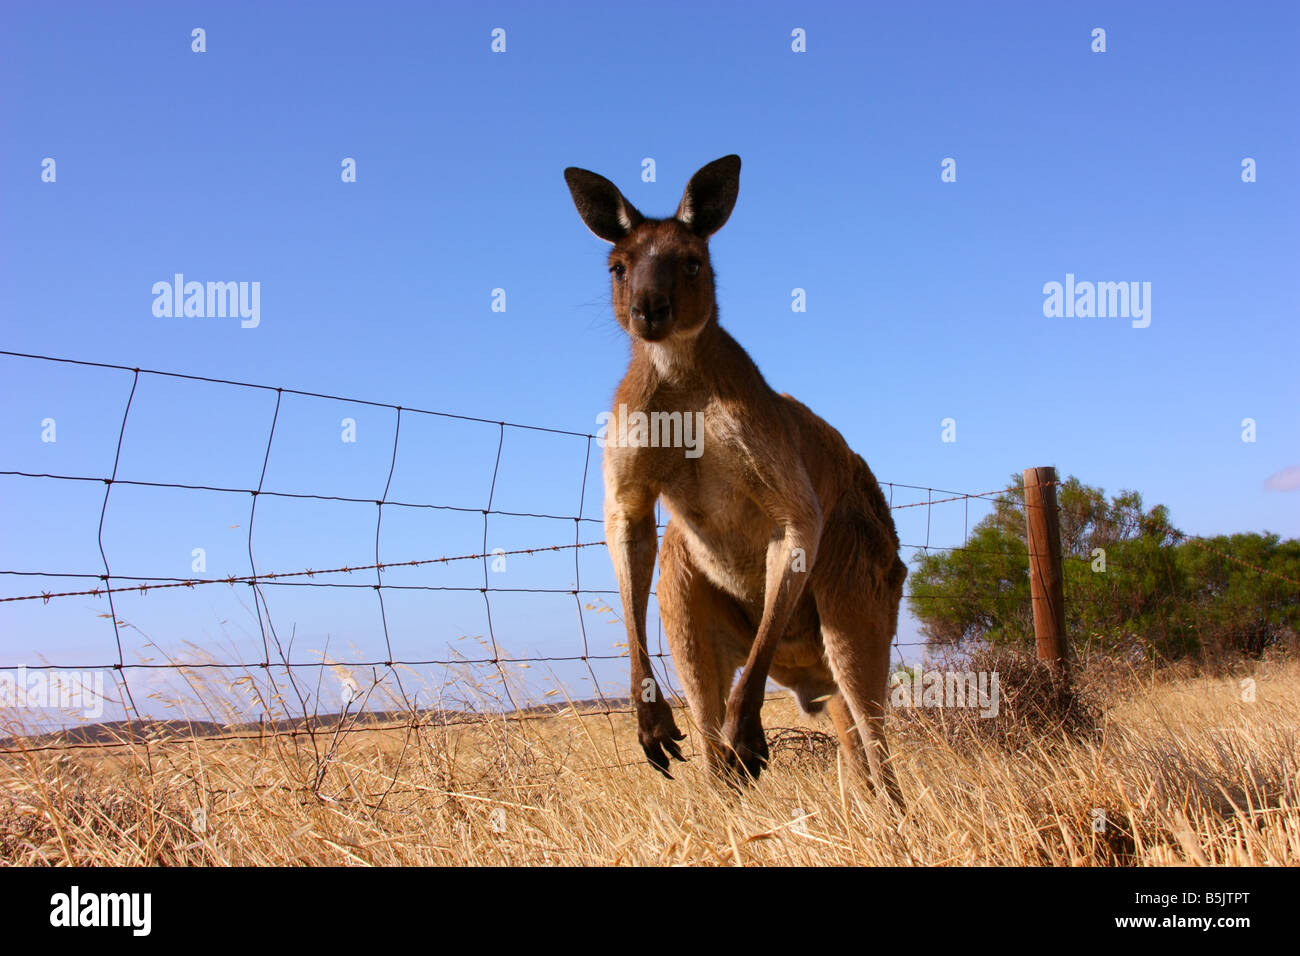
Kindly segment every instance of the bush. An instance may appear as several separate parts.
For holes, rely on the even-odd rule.
[[[987,645],[968,651],[943,655],[940,669],[998,674],[998,703],[996,715],[983,716],[977,708],[912,708],[892,711],[894,716],[922,723],[958,751],[993,746],[1011,753],[1051,746],[1060,742],[1098,737],[1103,713],[1098,697],[1091,689],[1080,690],[1067,675],[1060,676],[1054,668],[1017,648],[995,645]]]

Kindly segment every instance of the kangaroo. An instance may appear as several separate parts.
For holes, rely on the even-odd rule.
[[[732,154],[705,165],[690,179],[673,218],[647,219],[605,177],[577,167],[564,170],[580,218],[595,236],[614,245],[609,255],[614,315],[631,340],[631,361],[616,393],[603,453],[604,525],[626,623],[639,741],[650,763],[666,776],[684,738],[653,678],[646,637],[646,617],[658,540],[654,505],[662,498],[670,517],[659,553],[658,601],[669,648],[711,771],[734,783],[757,779],[769,756],[760,714],[768,678],[790,689],[806,714],[828,707],[844,753],[869,786],[875,781],[900,808],[902,797],[888,758],[884,724],[890,653],[906,571],[888,504],[870,469],[836,430],[798,401],[769,387],[750,355],[720,326],[708,239],[727,222],[737,199],[741,160]],[[674,424],[680,419],[698,423],[694,451],[645,435],[645,419]]]

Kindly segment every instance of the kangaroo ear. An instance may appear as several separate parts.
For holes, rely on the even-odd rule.
[[[718,159],[701,168],[688,183],[675,217],[702,238],[707,238],[720,229],[728,219],[734,207],[737,197],[741,161],[739,156],[733,154]]]
[[[565,169],[564,175],[579,215],[587,226],[596,236],[613,244],[627,235],[645,219],[623,196],[614,184],[598,174],[575,167]]]

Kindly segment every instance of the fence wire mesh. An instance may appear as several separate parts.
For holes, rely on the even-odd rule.
[[[154,720],[141,710],[130,674],[163,670],[188,677],[206,671],[239,674],[238,681],[259,681],[259,711],[246,725],[204,735],[199,739],[241,740],[283,736],[292,738],[319,733],[310,701],[319,707],[320,694],[303,693],[294,672],[316,670],[318,691],[324,671],[342,668],[355,687],[355,671],[371,671],[371,689],[388,685],[392,707],[383,713],[351,711],[350,705],[367,703],[371,692],[346,699],[340,716],[350,718],[336,733],[408,730],[423,708],[438,711],[441,718],[532,720],[554,715],[559,708],[553,701],[530,696],[512,671],[532,665],[580,665],[594,693],[564,706],[585,715],[609,717],[633,712],[627,696],[605,691],[595,665],[626,659],[627,650],[594,651],[586,610],[617,615],[617,589],[584,585],[582,553],[606,547],[597,537],[602,519],[586,514],[595,434],[463,415],[278,386],[0,350],[9,360],[108,370],[129,376],[129,389],[117,427],[111,465],[104,473],[63,473],[20,469],[0,470],[4,480],[103,487],[94,537],[101,569],[0,568],[0,579],[14,582],[15,593],[0,594],[0,606],[90,598],[102,601],[112,636],[108,658],[0,663],[0,671],[109,672],[114,675],[127,729],[122,746],[136,741],[135,724]],[[123,452],[142,381],[153,378],[212,385],[273,396],[256,483],[241,485],[164,481],[122,475]],[[118,491],[126,490],[202,492],[247,499],[247,573],[191,576],[116,573],[104,530]],[[271,486],[267,479],[286,397],[319,399],[392,412],[392,439],[384,485],[376,497],[319,493]],[[161,659],[128,659],[127,622],[119,610],[120,600],[153,592],[208,589],[218,586],[246,588],[261,650],[257,660],[178,659],[155,643],[146,645]],[[255,531],[260,503],[273,500],[374,506],[373,546],[365,561],[320,567],[267,568],[257,555]],[[492,465],[481,503],[391,498],[405,422],[420,417],[467,423],[491,431]],[[283,638],[269,596],[282,587],[374,592],[378,654],[336,659],[294,659],[292,638]],[[512,510],[497,506],[498,486],[508,437],[519,434],[575,438],[582,450],[573,463],[576,508],[570,512]],[[388,601],[394,595],[434,592],[480,594],[486,626],[482,654],[397,654]],[[972,493],[912,484],[881,482],[892,511],[901,516],[924,508],[923,538],[901,544],[907,554],[965,553],[980,561],[1011,561],[1014,573],[1028,573],[1024,556],[968,547],[971,502],[987,504],[1020,490],[1012,486]],[[566,652],[515,654],[504,651],[493,603],[511,594],[552,595],[573,601],[578,621]],[[481,518],[478,550],[441,556],[409,555],[400,560],[384,560],[385,515],[423,511],[451,513]],[[429,668],[489,668],[499,694],[496,707],[483,712],[443,711],[424,702],[403,683],[403,675]],[[514,587],[493,582],[494,562],[568,552],[574,555],[570,585]],[[528,547],[490,548],[494,520],[529,519],[571,525],[571,541]],[[414,583],[392,580],[393,571],[480,562],[482,581],[469,584]],[[64,737],[44,742],[27,741],[0,747],[0,753],[87,749],[112,745],[101,741],[80,741]],[[961,544],[938,544],[932,541],[937,507],[961,508]],[[656,612],[657,648],[651,651],[659,679],[678,699]],[[907,664],[904,648],[926,648],[924,641],[901,641],[896,634],[892,642],[899,666]],[[84,586],[33,589],[30,580],[84,582]],[[918,595],[916,599],[945,599],[945,595]],[[15,653],[10,645],[0,651],[11,660]],[[912,522],[920,538],[921,522]]]

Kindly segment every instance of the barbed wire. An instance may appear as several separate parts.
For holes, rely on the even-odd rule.
[[[423,566],[461,561],[524,555],[606,546],[606,542],[602,540],[512,550],[498,549],[488,552],[434,558],[384,562],[326,568],[244,575],[229,575],[213,578],[175,578],[114,575],[117,580],[135,580],[143,583],[113,588],[99,587],[76,591],[57,592],[47,591],[0,598],[0,603],[39,600],[46,603],[55,598],[86,596],[99,597],[109,593],[144,592],[155,590],[216,584],[285,584],[287,578],[356,573],[361,571]],[[584,594],[616,594],[617,590],[569,588],[523,588],[438,585],[369,585],[320,582],[313,586],[409,590],[428,590],[478,592]],[[955,546],[940,547],[905,543],[899,547],[916,550],[959,552],[1019,561],[1025,560],[1025,556],[1003,551],[978,550]],[[87,578],[105,580],[110,576],[102,574],[0,570],[0,575]],[[1067,556],[1075,560],[1088,560],[1081,557]]]
[[[183,587],[191,588],[205,584],[272,583],[286,578],[346,573],[404,567],[413,567],[467,560],[567,550],[604,545],[603,541],[512,550],[496,550],[492,552],[395,562],[385,562],[329,568],[244,575],[230,575],[218,578],[196,578],[174,579],[144,578],[139,580],[166,582],[154,584],[147,583],[117,588],[99,588],[67,592],[48,592],[0,598],[0,603],[40,599],[46,602],[53,598],[81,596],[101,596],[109,593],[136,592]],[[339,586],[370,587],[375,589],[394,588],[476,591],[490,590],[501,591],[542,591],[552,593],[592,593],[578,592],[573,589],[526,589],[399,585],[343,585],[327,582],[320,586]],[[72,576],[83,577],[92,576],[107,580],[108,575],[66,575],[37,572],[0,571],[0,574],[37,574],[54,577]]]
[[[1189,543],[1208,552],[1260,574],[1286,582],[1300,588],[1300,580],[1288,576],[1254,564],[1216,548],[1209,544],[1207,540],[1200,536],[1190,535],[1168,526],[1165,530],[1177,541]]]

